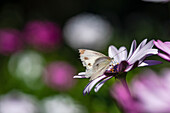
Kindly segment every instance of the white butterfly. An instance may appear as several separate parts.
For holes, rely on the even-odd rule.
[[[94,80],[95,79],[101,75],[103,75],[103,74],[109,67],[110,66],[115,66],[117,64],[114,60],[114,59],[107,56],[101,53],[95,51],[84,49],[79,49],[80,56],[81,62],[82,60],[83,66],[87,67],[86,68],[85,75],[88,79],[90,76],[90,80]]]

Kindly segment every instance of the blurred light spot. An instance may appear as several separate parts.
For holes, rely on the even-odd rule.
[[[157,3],[162,2],[169,2],[170,0],[143,0],[141,1],[149,2],[153,2]]]
[[[4,55],[9,55],[14,53],[22,49],[23,45],[23,44],[20,38],[21,38],[20,35],[21,35],[19,31],[14,29],[1,29],[0,32],[0,53]]]
[[[31,96],[18,92],[10,92],[10,93],[6,95],[0,96],[0,113],[37,113],[38,111],[37,104],[35,98],[34,98]]]
[[[107,21],[101,17],[97,15],[91,14],[81,14],[71,18],[66,24],[64,28],[64,36],[67,43],[72,47],[76,49],[79,48],[80,48],[99,49],[97,50],[101,49],[106,46],[106,45],[109,41],[111,37],[112,33],[112,28],[108,21]]]
[[[61,39],[61,30],[59,26],[54,23],[47,21],[32,21],[28,23],[27,24],[25,27],[23,37],[26,41],[26,43],[30,44],[30,45],[39,50],[47,52],[47,51],[51,51],[53,50],[60,45]]]
[[[9,65],[8,65],[10,73],[18,78],[22,80],[31,88],[35,88],[39,87],[40,83],[36,85],[35,84],[42,74],[43,67],[44,61],[43,57],[37,53],[33,51],[25,51],[14,55],[10,58]]]
[[[76,81],[77,80],[73,79],[73,75],[75,75],[76,71],[76,69],[72,66],[69,64],[65,62],[54,62],[50,64],[45,68],[44,75],[45,82],[51,87],[60,91],[68,90],[68,89],[72,88]]]
[[[87,111],[83,106],[76,103],[71,97],[62,95],[57,95],[59,96],[49,97],[47,98],[42,101],[43,105],[43,109],[45,110],[42,110],[46,112],[44,113],[87,113]]]

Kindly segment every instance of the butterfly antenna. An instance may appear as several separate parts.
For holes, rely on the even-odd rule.
[[[114,60],[114,57],[126,50],[127,50],[126,47],[125,49],[114,55],[113,58]]]

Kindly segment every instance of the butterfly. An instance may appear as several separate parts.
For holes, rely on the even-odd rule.
[[[117,64],[114,60],[114,58],[111,58],[101,53],[94,51],[86,49],[79,49],[80,57],[81,60],[84,67],[86,67],[85,76],[88,78],[90,78],[90,81],[95,79],[101,75],[103,75],[103,74],[110,66],[114,66],[113,67]]]

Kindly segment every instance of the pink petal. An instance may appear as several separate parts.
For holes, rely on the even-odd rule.
[[[156,43],[156,40],[154,43],[156,47],[169,54],[170,54],[170,48],[165,44],[161,41],[159,40],[158,39]]]
[[[170,61],[170,56],[162,53],[158,53],[158,55],[168,61]]]
[[[170,42],[164,42],[164,44],[166,44],[170,49]]]

